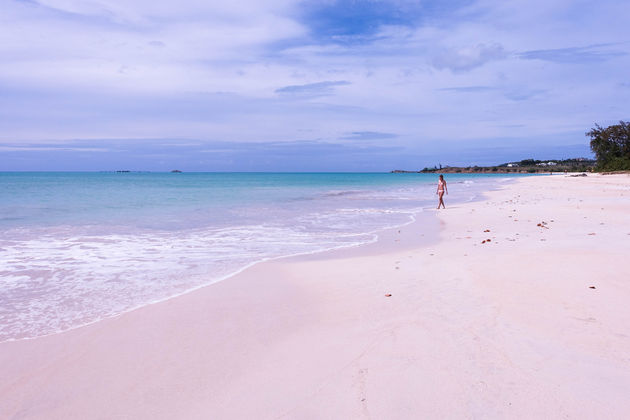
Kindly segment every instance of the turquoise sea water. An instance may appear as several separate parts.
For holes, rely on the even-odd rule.
[[[430,174],[339,173],[0,173],[0,341],[34,337],[62,331],[174,296],[227,277],[258,261],[284,256],[358,245],[373,241],[380,230],[408,223],[415,218],[429,222],[436,203],[435,186],[438,176]],[[466,175],[446,175],[450,195],[446,197],[446,204],[469,200],[509,179],[504,175]]]

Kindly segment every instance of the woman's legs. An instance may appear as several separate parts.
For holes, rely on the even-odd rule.
[[[438,193],[439,198],[438,209],[440,208],[440,204],[443,208],[445,208],[444,201],[443,203],[443,198],[444,192],[442,191]]]

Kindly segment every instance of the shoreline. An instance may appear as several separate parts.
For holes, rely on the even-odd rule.
[[[360,243],[345,245],[340,245],[331,248],[309,251],[299,252],[271,257],[266,257],[246,264],[225,275],[204,282],[172,295],[160,298],[137,305],[116,314],[104,316],[94,320],[78,324],[74,326],[60,330],[34,336],[25,336],[0,340],[0,344],[7,342],[12,342],[26,340],[35,340],[39,338],[51,336],[90,326],[107,319],[115,318],[140,309],[176,298],[223,281],[229,280],[256,265],[267,262],[281,260],[286,258],[303,257],[309,258],[316,255],[323,254],[322,258],[328,255],[357,255],[376,252],[382,252],[378,246],[372,247],[381,237],[386,238],[394,237],[395,231],[407,226],[418,224],[423,225],[414,229],[419,232],[419,240],[412,241],[408,246],[419,246],[425,243],[438,241],[438,231],[432,228],[434,221],[427,220],[435,216],[431,214],[433,207],[423,207],[418,211],[407,213],[409,220],[401,224],[353,234],[358,237],[372,237]],[[476,191],[474,198],[466,200],[459,199],[463,203],[484,200],[484,194],[499,188],[506,182],[514,182],[515,177],[505,177],[504,181],[493,185],[488,184],[485,189]],[[423,215],[428,219],[422,222],[418,220]],[[424,233],[419,231],[428,227]],[[392,240],[397,243],[401,238]],[[407,235],[402,236],[408,236],[408,231],[404,230]],[[426,238],[428,234],[432,238]],[[403,242],[410,242],[404,239]]]
[[[392,236],[394,231],[398,229],[420,223],[416,219],[417,215],[424,212],[419,212],[409,215],[412,220],[400,225],[387,227],[364,233],[355,234],[358,236],[365,236],[369,235],[373,238],[362,243],[347,245],[341,245],[337,247],[327,249],[304,252],[260,259],[247,264],[226,275],[188,289],[173,295],[133,307],[120,313],[108,316],[63,330],[33,337],[10,338],[0,342],[0,346],[4,343],[34,340],[61,334],[93,325],[106,320],[116,318],[152,305],[156,305],[188,294],[224,281],[228,281],[232,278],[259,264],[302,257],[307,258],[317,258],[317,255],[322,254],[322,258],[330,258],[328,255],[356,254],[355,249],[361,254],[365,253],[364,249],[380,241],[382,237],[388,237]],[[432,238],[437,240],[437,237]]]
[[[435,226],[440,236],[438,242],[423,242],[418,222],[390,231],[373,244],[303,256],[285,257],[255,265],[228,280],[84,327],[45,337],[0,343],[0,416],[32,418],[124,417],[135,418],[205,418],[210,412],[219,418],[280,417],[409,418],[412,414],[443,417],[578,416],[608,415],[618,419],[630,409],[623,392],[630,384],[626,355],[630,352],[630,311],[625,303],[630,296],[630,286],[618,276],[623,272],[623,244],[630,240],[630,227],[617,218],[630,210],[630,177],[591,177],[585,178],[525,177],[485,193],[485,200],[458,204],[437,213]]]

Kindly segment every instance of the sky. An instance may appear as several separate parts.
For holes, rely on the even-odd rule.
[[[630,118],[630,32],[627,24],[630,8],[628,0],[331,0],[309,1],[279,0],[133,0],[0,0],[0,170],[60,170],[309,171],[364,171],[415,170],[436,165],[491,165],[528,158],[545,159],[592,157],[585,132],[597,124],[605,126]]]

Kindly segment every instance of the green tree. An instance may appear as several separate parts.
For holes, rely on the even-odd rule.
[[[590,138],[590,146],[596,157],[598,170],[630,170],[630,123],[622,121],[618,124],[603,128],[596,124],[594,128],[585,134]]]
[[[532,166],[536,164],[541,162],[542,161],[531,159],[526,159],[521,161],[518,163],[522,166]]]

